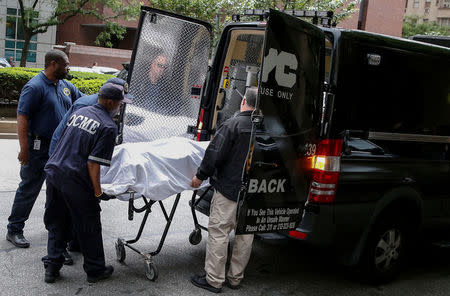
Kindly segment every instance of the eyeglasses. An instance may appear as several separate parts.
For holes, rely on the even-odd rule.
[[[166,69],[168,68],[168,65],[167,64],[157,63],[157,65],[159,68]]]

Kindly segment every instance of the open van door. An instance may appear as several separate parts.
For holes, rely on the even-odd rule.
[[[141,14],[135,44],[132,55],[129,74],[127,79],[130,86],[130,92],[134,97],[133,103],[128,105],[124,111],[119,129],[119,136],[123,138],[123,142],[137,142],[148,141],[175,136],[186,136],[188,126],[196,124],[200,106],[200,99],[208,67],[212,29],[208,23],[183,16],[147,7],[141,7]]]
[[[315,152],[320,130],[324,69],[325,37],[323,32],[316,26],[278,11],[270,10],[265,34],[262,70],[260,74],[258,103],[252,119],[253,123],[252,136],[246,166],[243,173],[243,185],[239,197],[238,221],[236,230],[237,234],[272,232],[292,230],[298,226],[308,194]]]

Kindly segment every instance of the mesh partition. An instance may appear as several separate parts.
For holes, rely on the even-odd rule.
[[[199,24],[151,12],[146,12],[140,34],[130,81],[130,92],[134,97],[133,103],[126,107],[124,122],[123,136],[124,142],[138,142],[147,141],[174,136],[185,136],[188,126],[196,124],[200,105],[200,96],[196,95],[191,95],[192,89],[202,87],[206,76],[210,45],[210,34],[206,27]]]

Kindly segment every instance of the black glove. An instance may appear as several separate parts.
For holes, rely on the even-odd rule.
[[[109,195],[103,192],[101,192],[103,193],[99,196],[97,198],[104,201],[107,201],[111,199],[115,199],[117,197],[113,195]]]

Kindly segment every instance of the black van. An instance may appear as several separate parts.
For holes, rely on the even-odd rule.
[[[343,264],[363,267],[374,280],[390,279],[398,273],[408,247],[422,234],[450,226],[450,154],[450,49],[404,39],[360,31],[330,28],[331,12],[291,11],[287,12],[251,10],[247,14],[260,16],[260,22],[232,22],[224,28],[211,66],[208,66],[211,26],[203,22],[143,6],[128,79],[131,91],[136,97],[134,106],[127,106],[121,134],[151,133],[147,139],[184,134],[201,141],[209,140],[218,126],[237,111],[246,87],[256,85],[260,88],[258,106],[253,116],[254,126],[247,164],[243,169],[243,189],[240,196],[237,233],[276,233],[317,246],[332,246]],[[157,99],[168,111],[164,114],[154,109],[155,99],[147,96],[148,76],[152,53],[162,49],[167,59],[164,89],[171,91]],[[310,16],[319,26],[301,20],[295,16]],[[441,240],[449,240],[449,232],[438,231]],[[209,210],[200,203],[197,208],[207,214]]]

